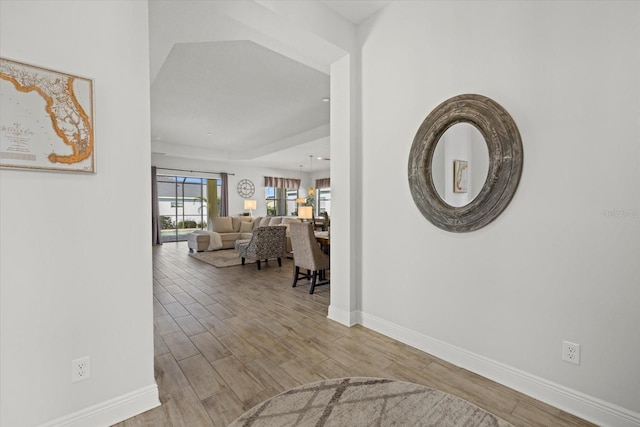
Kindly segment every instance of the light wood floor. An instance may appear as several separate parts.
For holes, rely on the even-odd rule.
[[[217,268],[189,257],[186,242],[165,244],[154,248],[154,288],[155,370],[162,406],[117,424],[118,427],[143,426],[225,426],[253,406],[270,397],[296,386],[329,378],[360,376],[392,378],[427,385],[466,399],[518,426],[586,426],[593,425],[571,415],[432,356],[360,326],[349,328],[327,319],[330,287],[317,287],[315,295],[309,295],[306,283],[291,289],[292,260],[284,260],[281,268],[272,260],[258,272],[255,265]]]

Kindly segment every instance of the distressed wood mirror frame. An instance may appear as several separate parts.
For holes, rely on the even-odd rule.
[[[491,222],[504,210],[511,200],[517,188],[521,176],[523,161],[523,152],[521,138],[515,122],[505,109],[493,100],[484,96],[473,94],[464,94],[449,99],[437,106],[425,119],[418,130],[413,142],[409,156],[408,171],[410,190],[415,203],[425,218],[441,229],[453,232],[469,232],[482,228]],[[446,130],[457,123],[468,123],[476,127],[483,136],[487,144],[489,155],[489,164],[487,178],[479,194],[467,205],[460,207],[454,207],[446,203],[437,192],[432,177],[432,161],[436,145]]]

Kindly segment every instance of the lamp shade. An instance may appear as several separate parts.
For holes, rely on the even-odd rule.
[[[256,209],[257,205],[257,201],[255,200],[244,200],[244,209],[251,210],[252,210]]]
[[[313,207],[311,206],[302,206],[298,208],[298,217],[304,219],[309,219],[313,218]]]

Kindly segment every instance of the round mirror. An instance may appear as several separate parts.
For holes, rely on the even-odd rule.
[[[465,94],[448,99],[434,109],[424,120],[415,136],[409,156],[408,171],[410,190],[415,203],[425,218],[440,228],[454,232],[466,232],[476,230],[490,223],[506,208],[513,196],[518,185],[522,170],[523,151],[519,132],[515,123],[506,110],[490,98],[473,94]],[[477,195],[457,207],[453,201],[449,204],[446,200],[446,188],[444,192],[444,199],[435,186],[439,178],[434,178],[434,168],[441,167],[433,161],[439,141],[449,129],[461,123],[470,125],[479,131],[485,141],[488,152],[488,161],[486,178]],[[454,180],[454,184],[464,189],[464,171],[466,165],[467,190],[469,186],[469,160],[461,159],[451,159],[464,161],[452,164],[453,172],[444,176],[445,184],[448,179]],[[440,172],[435,172],[436,176],[441,176]]]
[[[477,197],[487,178],[489,160],[487,144],[479,130],[469,123],[459,123],[446,130],[436,145],[432,162],[432,179],[437,192],[444,202],[451,206],[458,207],[465,206]]]

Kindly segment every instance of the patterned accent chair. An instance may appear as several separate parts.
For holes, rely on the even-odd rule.
[[[245,259],[256,260],[258,270],[261,270],[261,260],[267,261],[268,259],[277,258],[279,267],[282,265],[282,259],[286,254],[286,227],[282,226],[262,226],[254,229],[251,239],[245,240],[236,240],[235,247],[242,259],[242,265],[245,265]]]
[[[290,238],[293,251],[295,269],[292,287],[296,287],[299,278],[311,279],[310,294],[314,293],[316,285],[328,284],[330,282],[325,279],[326,270],[330,268],[330,257],[322,251],[315,237],[312,223],[292,223],[290,226]],[[306,273],[301,273],[300,268],[308,270]],[[316,282],[319,276],[321,282]]]

